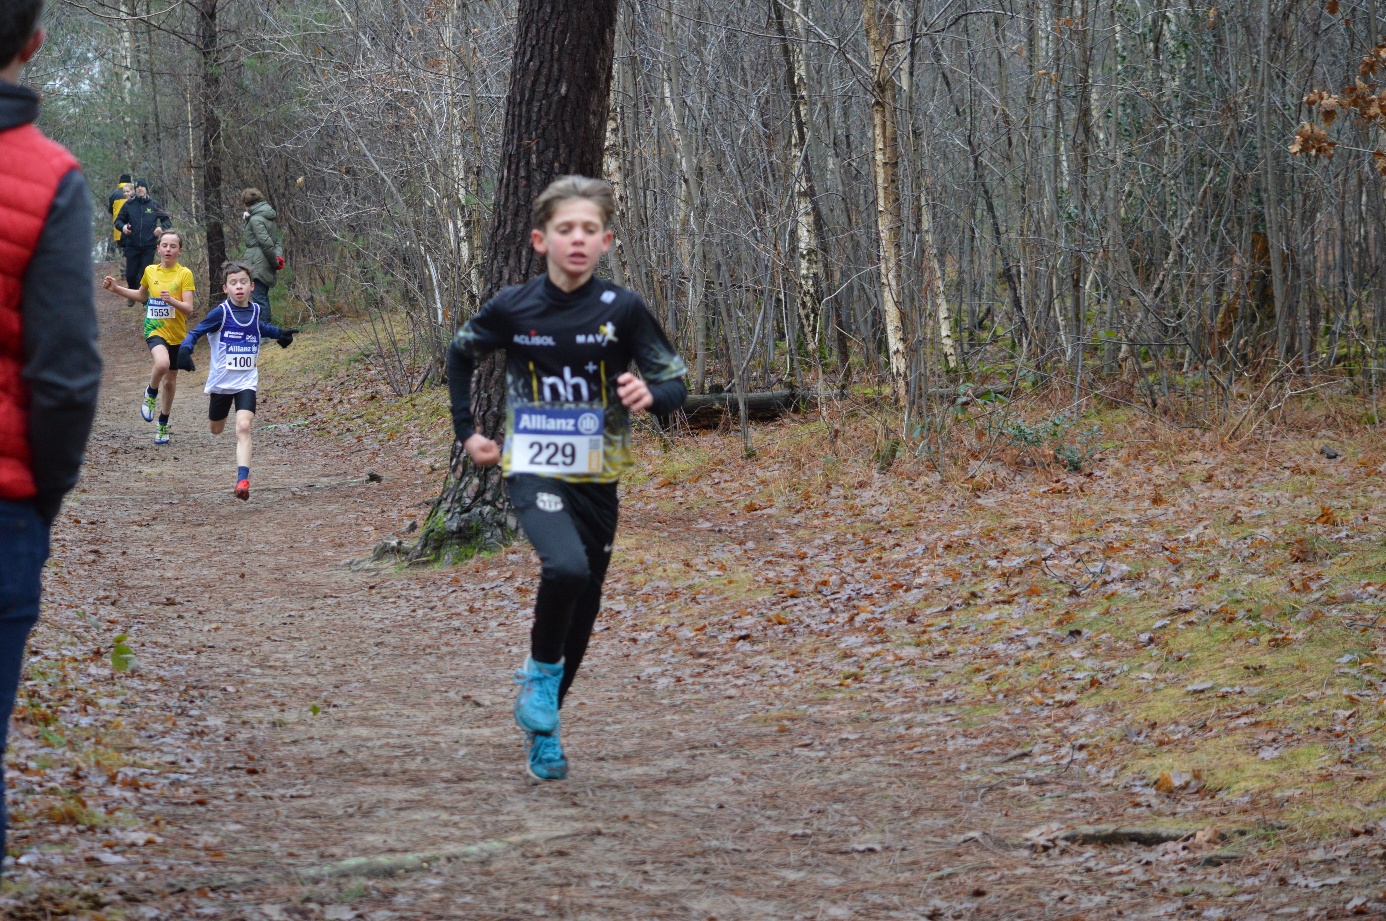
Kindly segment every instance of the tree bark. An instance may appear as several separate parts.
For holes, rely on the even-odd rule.
[[[822,301],[824,288],[821,255],[821,234],[815,202],[817,194],[809,151],[808,125],[812,122],[809,106],[807,67],[803,47],[803,0],[793,0],[796,19],[792,34],[787,26],[782,5],[786,0],[771,0],[771,12],[780,37],[786,65],[786,79],[790,95],[791,148],[790,157],[794,164],[796,278],[798,290],[798,316],[803,338],[813,351],[819,351],[823,345]]]
[[[872,169],[875,182],[881,305],[887,340],[888,369],[893,397],[901,407],[907,402],[908,360],[904,339],[899,241],[900,218],[899,145],[896,118],[896,97],[893,66],[896,56],[891,47],[894,30],[893,0],[886,0],[883,10],[876,0],[864,0],[863,13],[870,60],[872,93],[871,106],[873,136]]]
[[[199,30],[198,50],[201,62],[201,85],[199,98],[202,118],[202,153],[203,181],[200,193],[202,217],[204,223],[209,276],[215,279],[227,254],[221,204],[223,179],[219,147],[220,131],[219,113],[222,66],[220,55],[217,19],[219,0],[201,0],[198,8]],[[209,285],[209,304],[219,298],[219,285]]]
[[[499,169],[488,250],[485,259],[486,300],[504,287],[523,282],[544,270],[543,262],[530,244],[530,211],[533,200],[549,182],[562,175],[600,176],[606,131],[618,0],[519,0]],[[411,557],[451,561],[487,547],[502,545],[512,538],[515,526],[502,485],[499,467],[477,468],[455,442],[448,477]],[[477,431],[491,438],[501,437],[505,415],[505,377],[503,356],[497,352],[480,364],[473,387]]]
[[[688,285],[688,308],[691,319],[694,352],[693,391],[701,394],[707,382],[709,321],[705,296],[706,282],[706,258],[701,210],[702,194],[693,142],[682,88],[681,63],[677,52],[678,42],[672,5],[664,5],[662,18],[666,47],[667,67],[665,83],[665,96],[679,165],[680,185],[679,205],[680,251]]]

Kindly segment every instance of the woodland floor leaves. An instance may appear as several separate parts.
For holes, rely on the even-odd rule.
[[[230,500],[230,444],[197,433],[199,400],[187,382],[171,450],[157,451],[132,416],[144,359],[130,310],[103,302],[112,359],[88,477],[57,528],[43,622],[34,639],[7,763],[12,815],[11,858],[0,906],[13,919],[82,918],[913,918],[1236,917],[1381,912],[1386,803],[1381,757],[1386,648],[1378,621],[1386,581],[1381,444],[1367,433],[1335,432],[1336,461],[1288,428],[1237,451],[1133,414],[1101,417],[1110,446],[1079,474],[963,441],[947,477],[907,452],[884,472],[866,447],[873,427],[846,407],[757,429],[752,460],[731,433],[639,434],[602,621],[564,726],[574,773],[564,784],[527,785],[509,712],[509,672],[523,655],[536,567],[524,545],[449,569],[361,570],[346,566],[425,513],[449,450],[439,392],[392,402],[333,323],[308,329],[290,353],[268,355],[252,502]],[[476,844],[489,854],[388,877],[322,878],[298,873],[356,857],[468,852]],[[136,666],[115,672],[111,648],[123,633]]]

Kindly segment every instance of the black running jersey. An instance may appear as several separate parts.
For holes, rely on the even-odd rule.
[[[655,400],[649,411],[662,415],[680,407],[685,399],[685,365],[638,294],[595,277],[572,293],[563,292],[545,276],[500,291],[454,336],[448,359],[454,430],[462,441],[474,433],[470,385],[476,359],[499,348],[506,351],[507,403],[502,472],[547,475],[573,482],[614,482],[629,464],[630,415],[617,396],[617,379],[634,362]]]

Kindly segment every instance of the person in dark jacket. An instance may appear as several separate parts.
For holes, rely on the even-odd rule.
[[[26,189],[24,196],[10,196],[4,222],[0,222],[0,428],[0,642],[0,754],[3,750],[29,632],[38,619],[42,570],[48,554],[50,528],[66,492],[75,485],[95,413],[101,370],[91,266],[92,204],[89,188],[73,155],[32,126],[39,112],[39,95],[17,84],[23,67],[37,51],[44,37],[37,24],[42,0],[7,0],[0,4],[0,187]],[[3,776],[0,771],[0,854],[4,854]]]
[[[163,232],[171,227],[172,221],[158,202],[149,197],[147,181],[143,179],[136,179],[134,194],[119,211],[114,220],[114,226],[121,231],[125,246],[126,262],[125,276],[129,287],[138,287],[145,268],[157,261],[156,252],[159,239]]]
[[[246,188],[242,194],[242,201],[245,206],[241,261],[251,269],[253,284],[252,300],[261,305],[265,322],[272,323],[272,310],[268,291],[276,284],[277,270],[284,268],[283,253],[276,221],[277,214],[257,188]]]

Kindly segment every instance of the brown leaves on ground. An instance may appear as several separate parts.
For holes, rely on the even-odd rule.
[[[638,439],[639,466],[623,489],[622,530],[573,726],[575,779],[563,788],[520,786],[497,663],[518,656],[532,601],[533,560],[524,546],[447,571],[353,573],[341,565],[421,514],[447,459],[446,425],[427,412],[428,397],[393,408],[330,363],[266,399],[266,436],[256,450],[284,491],[244,508],[269,569],[293,574],[273,585],[221,571],[226,520],[198,518],[218,500],[194,491],[176,508],[128,498],[98,476],[60,524],[45,616],[27,673],[12,757],[17,886],[0,897],[30,917],[98,917],[116,897],[130,919],[157,902],[166,917],[441,917],[445,904],[486,919],[519,900],[591,917],[788,916],[834,910],[835,917],[979,917],[1196,913],[1221,918],[1324,906],[1376,912],[1386,783],[1379,779],[1386,643],[1380,642],[1382,459],[1347,433],[1333,433],[1348,460],[1330,464],[1286,431],[1241,452],[1134,416],[1104,415],[1106,449],[1078,474],[1023,454],[993,456],[993,487],[973,493],[906,449],[883,471],[871,451],[876,423],[843,410],[835,448],[812,419],[756,429],[757,458],[745,461],[731,432]],[[499,839],[549,809],[601,825],[603,835],[467,869],[311,888],[267,871],[350,858],[346,844],[390,852],[442,831],[470,842]],[[118,423],[105,423],[92,450],[102,470],[165,463],[170,476],[212,477],[225,458],[138,455]],[[150,597],[144,557],[120,558],[120,549],[152,554],[169,572]],[[336,382],[321,402],[296,397],[316,379]],[[139,670],[114,671],[112,653],[137,657]],[[379,485],[358,476],[368,466],[386,473]],[[109,419],[129,414],[113,396]],[[176,522],[179,542],[157,541]]]

